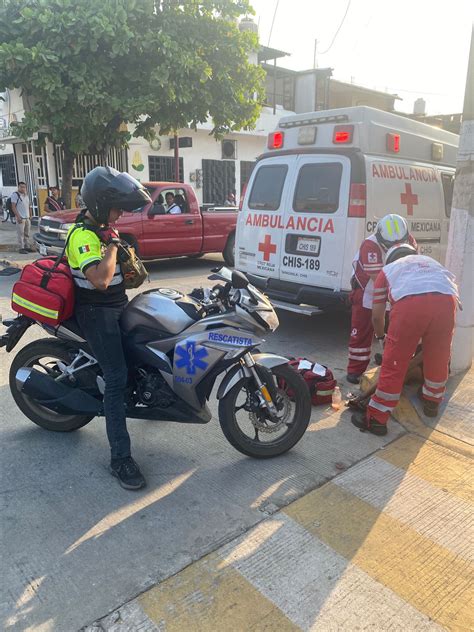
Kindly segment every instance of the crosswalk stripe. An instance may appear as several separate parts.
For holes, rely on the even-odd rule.
[[[248,581],[270,600],[293,622],[303,631],[352,630],[360,628],[360,617],[363,612],[364,629],[406,629],[441,630],[438,626],[430,623],[429,619],[355,565],[349,562],[288,516],[282,513],[257,525],[251,532],[222,548],[219,552],[224,567],[232,566],[240,572]]]
[[[441,625],[453,630],[470,630],[474,624],[472,613],[474,569],[472,564],[420,534],[411,527],[384,513],[331,482],[293,503],[284,511],[334,550],[383,584],[419,611]]]
[[[388,515],[411,527],[421,534],[454,553],[474,563],[474,514],[472,505],[447,493],[418,477],[374,456],[362,462],[332,481],[340,487]]]
[[[222,565],[222,559],[213,553],[200,560],[139,597],[137,601],[148,617],[158,625],[158,629],[168,632],[210,632],[223,631],[242,632],[251,630],[261,632],[275,630],[283,632],[296,632],[299,628],[289,621],[281,611],[274,607],[273,603],[252,586],[240,573],[229,565]]]
[[[474,490],[472,470],[472,460],[461,454],[456,453],[444,447],[412,435],[406,435],[377,454],[378,457],[419,477],[453,495],[474,504]]]

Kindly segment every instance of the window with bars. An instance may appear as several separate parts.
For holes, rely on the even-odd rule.
[[[183,158],[179,158],[179,180],[177,180],[175,176],[174,157],[156,156],[148,156],[149,166],[149,177],[150,181],[159,182],[174,182],[178,181],[183,182],[184,167],[183,164]]]
[[[77,186],[81,184],[86,174],[97,166],[104,164],[101,154],[81,154],[76,157],[73,166],[73,177],[72,182],[73,186]],[[127,171],[127,153],[125,149],[121,149],[111,148],[107,156],[106,164],[122,172]],[[61,146],[55,146],[55,156],[57,169],[58,181],[62,182],[62,173],[63,151]]]
[[[14,158],[14,154],[6,154],[0,156],[0,170],[2,173],[3,186],[15,187],[17,183]]]
[[[254,167],[256,163],[255,161],[240,161],[240,191],[242,195],[244,187],[247,185]]]

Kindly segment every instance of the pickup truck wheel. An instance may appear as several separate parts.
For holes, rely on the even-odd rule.
[[[222,254],[226,264],[231,267],[234,267],[235,263],[235,233],[232,233],[228,238],[226,245]]]

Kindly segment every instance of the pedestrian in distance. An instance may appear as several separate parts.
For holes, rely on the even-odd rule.
[[[19,248],[19,254],[25,254],[30,253],[35,251],[30,247],[30,239],[32,210],[25,182],[22,181],[18,183],[18,188],[16,192],[12,193],[11,198],[11,207],[16,220],[16,225]]]
[[[416,248],[416,240],[409,234],[407,222],[402,216],[394,214],[388,214],[378,222],[375,233],[364,240],[352,263],[354,272],[351,281],[352,290],[349,298],[351,306],[351,331],[349,343],[347,373],[346,379],[351,383],[358,384],[370,361],[373,336],[372,317],[372,306],[374,282],[383,267],[387,250],[398,243],[409,243]]]
[[[456,307],[459,300],[454,275],[432,258],[417,254],[416,249],[407,244],[395,246],[388,251],[385,265],[375,280],[372,319],[376,338],[384,341],[383,359],[377,387],[368,404],[366,413],[360,412],[352,414],[352,423],[362,431],[368,431],[376,435],[387,435],[387,420],[399,401],[407,369],[421,339],[422,342],[424,383],[418,394],[423,404],[423,412],[430,417],[436,417],[444,394],[448,377],[451,345],[455,322]],[[387,335],[384,334],[386,304],[388,299],[391,305],[390,320]]]
[[[145,480],[138,466],[131,455],[131,443],[126,423],[125,394],[128,377],[128,370],[122,346],[122,336],[119,323],[121,315],[128,301],[119,259],[120,240],[116,231],[111,227],[125,211],[133,211],[146,205],[151,199],[145,188],[135,179],[110,167],[97,167],[86,175],[82,188],[82,195],[86,206],[77,217],[75,225],[69,230],[66,253],[73,277],[76,297],[75,316],[90,347],[102,370],[105,382],[104,405],[107,435],[111,451],[110,470],[123,488],[135,490],[145,487]]]

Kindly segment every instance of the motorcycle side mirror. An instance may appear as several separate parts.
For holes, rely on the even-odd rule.
[[[232,286],[237,289],[246,289],[249,284],[249,282],[247,278],[242,272],[235,270],[233,271],[232,272]]]

